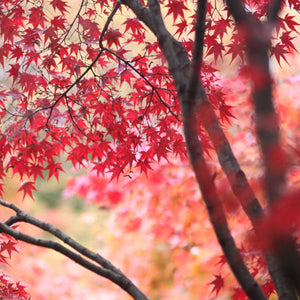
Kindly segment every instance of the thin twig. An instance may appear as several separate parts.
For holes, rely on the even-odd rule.
[[[106,48],[107,47],[102,46],[102,50],[110,53],[116,57],[121,61],[124,63],[140,76],[152,89],[155,93],[160,101],[164,106],[168,108],[168,112],[173,115],[176,119],[176,120],[180,122],[181,121],[178,117],[171,109],[169,105],[163,100],[158,91],[156,86],[155,86],[149,81],[145,75],[144,75],[128,61],[123,58],[119,55],[110,49]]]
[[[59,102],[61,100],[69,93],[69,91],[79,83],[92,68],[96,63],[101,56],[103,52],[103,51],[100,46],[100,51],[92,62],[80,76],[54,101],[54,103],[48,106],[44,107],[41,108],[33,112],[28,118],[40,111],[50,109],[50,111],[46,124],[48,124],[51,117],[52,112],[54,108]],[[118,0],[113,10],[109,16],[105,24],[100,36],[99,45],[102,44],[102,41],[107,30],[109,25],[120,6],[122,4]]]

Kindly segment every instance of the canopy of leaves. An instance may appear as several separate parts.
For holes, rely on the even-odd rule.
[[[39,2],[1,1],[1,30],[2,42],[0,61],[3,69],[1,92],[1,178],[5,178],[6,170],[10,168],[22,178],[30,180],[20,189],[29,194],[37,177],[54,176],[58,179],[61,166],[56,162],[65,153],[74,166],[84,165],[88,160],[99,175],[109,173],[113,179],[133,171],[147,173],[152,164],[168,158],[170,154],[181,157],[186,155],[181,130],[179,105],[175,88],[159,46],[142,23],[124,7],[105,31],[103,27],[116,1],[82,1],[76,4],[78,10],[70,9],[72,5],[63,0]],[[243,63],[244,56],[240,35],[236,33],[233,21],[225,6],[218,2],[207,6],[209,18],[205,40],[207,58],[201,76],[211,102],[223,122],[228,122],[232,116],[232,107],[226,104],[224,96],[225,92],[218,82],[218,76],[212,62],[228,57],[231,61],[239,59]],[[194,26],[193,1],[162,1],[166,17],[174,27],[174,33],[184,45],[187,52],[191,53]],[[286,54],[296,50],[292,43],[297,24],[293,16],[286,13],[278,24],[271,52],[280,64],[286,58]],[[249,1],[249,8],[259,18],[264,14],[265,1]],[[210,147],[204,132],[198,128],[207,151]]]

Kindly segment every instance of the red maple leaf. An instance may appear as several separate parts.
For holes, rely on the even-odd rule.
[[[90,18],[95,15],[95,10],[91,8],[89,8],[85,14],[87,14],[89,17]]]
[[[32,98],[34,92],[36,91],[37,87],[36,76],[26,72],[21,72],[23,73],[19,73],[19,82],[23,88],[23,91],[28,93],[28,97],[31,98]]]
[[[218,295],[220,291],[224,286],[224,280],[222,276],[220,275],[214,275],[215,279],[208,284],[213,286],[213,290],[212,288],[211,295],[214,291],[216,293],[216,297]]]
[[[25,197],[27,195],[28,195],[34,200],[32,193],[32,191],[37,191],[37,190],[34,185],[35,183],[31,181],[24,181],[21,185],[21,186],[18,191],[19,193],[19,191],[23,191],[23,201]]]
[[[57,180],[58,183],[59,179],[59,171],[64,171],[61,165],[63,163],[58,162],[58,163],[53,162],[47,166],[46,169],[49,170],[48,180],[53,176],[55,176]]]
[[[297,49],[296,49],[294,44],[292,43],[294,42],[292,42],[295,37],[292,37],[291,35],[291,31],[284,31],[280,37],[280,39],[283,45],[287,45],[285,46],[291,50],[291,51],[293,50],[297,52],[298,53]]]
[[[275,45],[276,46],[271,47],[271,51],[270,49],[271,55],[275,55],[275,57],[279,65],[281,66],[281,59],[283,59],[285,60],[287,64],[289,64],[287,60],[286,56],[289,52],[290,51],[286,50],[286,45],[282,44],[280,42]]]
[[[220,117],[223,122],[225,121],[229,123],[230,125],[230,118],[235,118],[235,117],[231,112],[232,108],[234,108],[233,106],[225,104],[226,103],[222,102],[219,108],[220,113]]]
[[[176,32],[174,33],[176,34],[180,35],[178,36],[180,37],[186,29],[188,25],[187,22],[187,20],[186,19],[182,19],[180,23],[175,24],[176,27],[178,27]]]
[[[36,180],[38,176],[43,179],[44,179],[43,173],[44,169],[42,166],[38,165],[34,165],[31,169],[31,175],[32,175],[34,180]],[[35,118],[33,121],[34,123]]]
[[[107,30],[105,38],[106,38],[108,47],[110,47],[114,44],[119,47],[121,46],[119,38],[120,39],[122,36],[121,31],[120,33],[119,29],[114,29],[110,28],[112,29]]]
[[[20,65],[17,63],[13,64],[10,64],[11,68],[7,71],[12,78],[13,78],[13,82],[16,82],[14,81],[18,78],[19,74]]]
[[[8,253],[10,259],[11,258],[11,254],[14,250],[14,252],[18,252],[18,251],[15,247],[15,245],[18,243],[11,240],[6,241],[8,242],[2,242],[1,245],[1,252],[4,251],[5,251]]]
[[[213,26],[211,26],[211,30],[215,31],[214,32],[213,36],[216,38],[219,36],[222,41],[224,34],[228,33],[227,32],[227,28],[230,27],[230,24],[228,20],[224,19],[220,19],[220,20],[215,21]]]
[[[66,11],[67,13],[67,8],[71,7],[70,6],[66,4],[66,2],[62,0],[52,0],[50,3],[55,11],[57,8],[63,15]]]
[[[23,57],[23,51],[21,47],[17,46],[15,46],[11,51],[11,58],[16,58],[16,62],[17,61],[22,57]]]
[[[83,28],[85,36],[90,39],[98,39],[100,35],[100,31],[98,25],[98,23],[90,20],[91,19],[86,18],[86,19],[79,16],[79,23]]]
[[[109,172],[109,173],[113,174],[111,176],[111,182],[115,177],[118,180],[121,174],[122,172],[123,174],[123,167],[118,164],[113,165],[110,169]],[[95,166],[94,169],[96,169]]]
[[[218,42],[215,37],[216,36],[208,35],[207,35],[205,39],[205,43],[207,44],[207,48],[208,50],[206,56],[213,55],[214,57],[214,61],[216,62],[219,57],[222,58],[223,58],[223,52],[225,49],[223,44]]]
[[[4,63],[5,59],[7,59],[11,50],[11,47],[13,47],[9,44],[5,44],[0,47],[0,63],[4,68]]]
[[[283,20],[290,29],[295,32],[298,32],[295,27],[300,25],[300,24],[295,21],[294,20],[295,16],[293,16],[286,14],[284,18],[283,19]],[[298,1],[298,5],[300,9],[300,5]]]
[[[122,24],[126,24],[125,31],[126,33],[128,30],[132,31],[133,34],[141,34],[142,30],[144,30],[144,28],[142,24],[141,23],[138,18],[129,18]]]
[[[36,28],[40,25],[43,28],[45,25],[45,21],[46,21],[44,13],[41,6],[39,7],[32,7],[30,10],[31,14],[30,15],[29,22],[34,26],[32,27]]]
[[[172,0],[174,1],[170,1],[170,3],[165,6],[168,8],[167,16],[169,15],[173,15],[173,20],[174,24],[179,15],[182,19],[185,19],[184,12],[185,10],[189,10],[188,9],[185,5],[183,1]]]
[[[3,263],[8,264],[7,260],[7,256],[6,258],[1,252],[0,254],[0,263]]]
[[[140,173],[145,173],[147,175],[148,170],[152,170],[150,163],[150,160],[148,159],[139,159],[136,165],[136,167],[140,167]]]

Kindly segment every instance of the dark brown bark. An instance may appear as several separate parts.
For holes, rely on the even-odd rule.
[[[265,168],[265,186],[266,194],[269,206],[269,210],[272,210],[273,205],[282,199],[286,192],[285,176],[287,167],[285,154],[280,143],[279,124],[272,93],[272,82],[269,65],[269,49],[271,42],[271,35],[280,10],[282,0],[277,0],[271,1],[267,13],[267,22],[262,22],[247,14],[241,2],[234,0],[227,0],[230,11],[237,22],[242,27],[246,35],[246,51],[252,84],[252,97],[255,109],[257,138],[262,151]],[[299,293],[300,279],[299,273],[300,265],[300,259],[292,239],[288,236],[278,239],[275,235],[274,240],[275,249],[271,249],[273,256],[267,255],[267,259],[269,270],[275,285],[280,300],[297,299],[295,288]]]
[[[17,240],[21,240],[27,243],[34,245],[51,249],[62,254],[80,265],[96,274],[108,279],[116,284],[135,299],[138,300],[149,300],[132,281],[128,278],[108,260],[96,253],[83,246],[54,226],[50,224],[37,219],[29,215],[13,204],[4,201],[0,199],[0,205],[7,207],[15,211],[16,215],[10,218],[4,223],[0,222],[0,233],[3,232],[13,237]],[[66,248],[62,243],[50,240],[37,238],[30,236],[10,227],[10,226],[18,222],[18,223],[23,222],[28,223],[50,233],[73,249]]]

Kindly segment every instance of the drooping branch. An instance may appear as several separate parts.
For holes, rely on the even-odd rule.
[[[0,205],[4,206],[13,210],[16,212],[16,216],[13,216],[4,223],[9,226],[10,226],[17,222],[25,222],[35,226],[41,229],[50,233],[80,253],[84,255],[93,260],[103,267],[111,270],[115,272],[120,272],[120,270],[116,268],[108,261],[104,258],[97,254],[97,256],[94,256],[94,252],[90,251],[77,242],[53,225],[39,220],[23,211],[15,205],[11,203],[6,202],[0,199]]]
[[[31,216],[13,204],[4,201],[0,198],[0,204],[15,211],[16,215],[11,217],[4,223],[0,222],[0,232],[3,232],[13,237],[17,240],[21,240],[30,244],[55,250],[56,251],[69,258],[83,267],[97,274],[110,280],[119,286],[136,300],[144,300],[148,299],[134,284],[131,280],[126,277],[119,269],[112,265],[110,261],[107,260],[97,253],[94,252],[83,246],[54,226],[50,224],[37,219]],[[28,223],[50,233],[75,250],[76,252],[71,250],[60,243],[55,241],[36,238],[23,233],[10,227],[11,225],[21,222]],[[91,260],[97,263],[97,264],[90,261]]]
[[[59,243],[51,240],[48,240],[32,237],[19,231],[12,228],[4,223],[0,222],[0,231],[9,235],[17,240],[20,240],[30,244],[55,250],[60,253],[81,265],[82,266],[98,274],[99,275],[112,280],[113,277],[115,277],[115,274],[109,270],[97,266],[84,259],[79,255],[65,247]],[[20,222],[20,220],[17,221]]]

